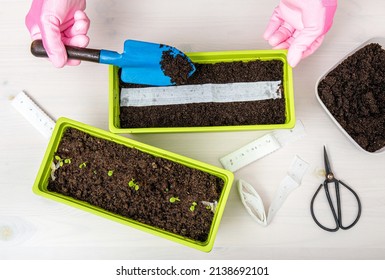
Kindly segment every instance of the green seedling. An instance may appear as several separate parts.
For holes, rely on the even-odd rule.
[[[113,170],[109,170],[107,174],[110,178],[113,174],[115,172]]]
[[[61,159],[61,157],[57,155],[55,155],[54,159],[55,157],[55,159],[58,163],[59,167],[61,167],[65,164],[63,163],[68,164],[72,163],[71,162],[71,159]]]
[[[135,185],[135,180],[133,179],[131,179],[128,184],[129,186],[130,187],[136,186]]]
[[[192,204],[189,209],[190,209],[191,213],[192,212],[194,211],[196,206],[197,206],[197,204],[194,200],[194,202],[192,202]]]
[[[80,164],[79,167],[81,169],[85,167],[86,167],[87,163],[85,162],[84,162]]]
[[[60,167],[64,166],[63,165],[63,161],[60,156],[56,155],[55,154],[55,158],[54,156],[55,160],[57,160],[59,168]]]
[[[135,179],[132,178],[129,182],[128,185],[130,187],[134,189],[136,190],[134,191],[138,191],[139,190],[139,186],[136,182],[135,184]]]
[[[68,164],[72,162],[70,161],[72,160],[68,159],[63,160],[59,155],[55,155],[54,158],[57,162],[52,161],[51,166],[51,177],[54,182],[55,178],[56,180],[55,171],[64,165],[64,163]]]
[[[172,203],[175,203],[176,202],[181,200],[177,197],[172,197],[168,200]]]

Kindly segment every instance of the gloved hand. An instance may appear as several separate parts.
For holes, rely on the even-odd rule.
[[[301,59],[306,57],[313,53],[322,43],[325,35],[331,28],[337,5],[337,0],[282,0],[275,9],[263,36],[274,49],[288,49],[287,59],[289,64],[294,67],[298,64]]]
[[[77,60],[68,60],[64,45],[68,45],[80,47],[87,47],[90,38],[86,35],[89,29],[90,21],[84,11],[86,7],[86,0],[33,0],[31,7],[25,19],[25,23],[30,33],[32,40],[41,39],[49,57],[54,66],[59,68],[65,65],[77,65],[81,62]]]

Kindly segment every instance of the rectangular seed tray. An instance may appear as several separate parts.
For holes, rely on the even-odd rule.
[[[204,64],[225,62],[263,60],[263,61],[274,60],[279,60],[283,62],[283,83],[285,103],[285,111],[286,119],[284,124],[268,124],[221,126],[189,127],[167,127],[145,128],[122,128],[120,125],[120,103],[119,68],[114,66],[110,66],[109,71],[109,130],[114,133],[120,134],[135,133],[165,133],[188,132],[209,132],[232,131],[260,130],[287,129],[294,127],[295,122],[294,99],[292,69],[287,62],[286,54],[287,50],[252,50],[250,51],[230,51],[208,52],[204,52],[186,53],[192,62]]]
[[[161,149],[135,141],[125,137],[121,136],[65,118],[60,118],[57,122],[33,186],[33,192],[38,195],[54,200],[97,215],[164,238],[205,252],[211,252],[214,242],[222,216],[233,181],[233,174],[226,170]],[[177,163],[215,176],[223,180],[224,184],[215,212],[207,240],[203,242],[194,240],[151,226],[136,221],[110,212],[80,200],[54,192],[49,191],[47,188],[51,174],[51,166],[56,151],[66,129],[73,128],[95,137],[120,144],[130,148],[134,148],[142,152],[156,157],[160,157]]]

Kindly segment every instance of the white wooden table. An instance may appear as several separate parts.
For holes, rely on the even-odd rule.
[[[255,223],[245,211],[234,186],[231,191],[212,253],[203,253],[137,230],[37,196],[32,193],[32,187],[48,141],[11,106],[10,99],[23,89],[49,114],[56,119],[63,116],[108,130],[108,66],[84,62],[81,66],[56,69],[47,61],[33,57],[29,52],[30,39],[23,19],[29,8],[30,1],[1,0],[0,19],[0,128],[0,259],[232,259],[385,259],[385,154],[378,156],[367,155],[351,144],[324,112],[315,97],[315,83],[322,74],[348,52],[367,39],[385,34],[385,2],[378,0],[357,1],[340,1],[333,26],[319,50],[293,70],[296,116],[305,126],[307,136],[236,172],[236,179],[242,178],[254,186],[268,207],[281,180],[284,176],[294,155],[298,155],[311,165],[301,186],[292,193],[269,226],[263,227]],[[90,47],[121,50],[123,41],[128,38],[165,43],[176,47],[185,52],[252,49],[270,49],[262,35],[274,7],[279,1],[263,0],[164,1],[148,0],[116,1],[90,0],[86,10],[91,20]],[[334,233],[325,232],[316,226],[311,217],[309,207],[311,197],[323,178],[320,173],[323,167],[322,146],[327,145],[336,175],[354,188],[362,199],[363,210],[361,219],[353,229]],[[220,157],[263,135],[266,131],[248,131],[250,132],[146,135],[126,135],[131,138],[218,166]],[[347,212],[355,210],[349,206]]]

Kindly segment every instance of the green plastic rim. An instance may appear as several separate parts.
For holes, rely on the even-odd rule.
[[[185,54],[194,62],[199,63],[213,63],[224,62],[262,60],[266,61],[271,60],[281,60],[283,63],[283,85],[285,92],[285,110],[286,120],[284,124],[246,125],[222,126],[198,127],[170,127],[148,128],[121,128],[120,123],[120,104],[119,99],[120,93],[118,67],[112,66],[109,67],[109,130],[114,133],[120,134],[149,133],[208,132],[236,131],[259,130],[289,129],[294,127],[295,123],[294,94],[293,89],[293,82],[292,69],[287,62],[286,54],[287,50],[250,50],[248,51],[231,51],[209,52],[198,52]]]
[[[221,219],[224,211],[228,196],[233,183],[234,177],[233,173],[223,169],[158,148],[121,136],[75,121],[65,118],[60,118],[57,122],[44,156],[33,186],[33,192],[38,195],[60,202],[88,212],[132,227],[154,235],[159,236],[204,252],[208,252],[212,250]],[[201,242],[194,240],[156,228],[110,212],[82,201],[60,194],[48,191],[47,188],[51,171],[51,163],[63,135],[67,128],[74,128],[93,136],[120,144],[131,148],[135,148],[145,153],[164,158],[173,161],[191,168],[197,169],[220,178],[224,181],[224,185],[216,210],[207,240],[205,242]]]

